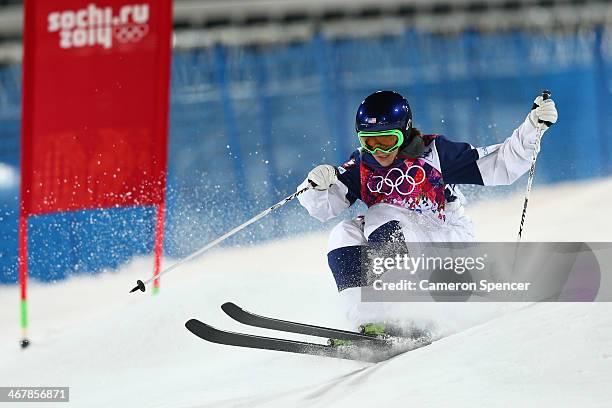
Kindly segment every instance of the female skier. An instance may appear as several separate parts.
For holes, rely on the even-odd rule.
[[[334,217],[360,199],[367,207],[365,214],[353,219],[341,221],[331,232],[328,244],[328,262],[339,292],[346,299],[348,319],[355,323],[385,321],[379,307],[361,302],[359,288],[365,285],[360,263],[361,249],[370,244],[401,240],[407,242],[430,242],[473,241],[474,235],[471,220],[463,214],[462,197],[456,184],[505,185],[513,183],[530,168],[538,131],[545,132],[548,127],[543,121],[551,124],[557,121],[557,113],[554,101],[538,96],[534,102],[534,107],[520,126],[501,144],[476,148],[467,143],[450,141],[442,135],[429,134],[425,135],[412,126],[412,112],[407,100],[398,93],[391,91],[379,91],[370,95],[360,104],[356,116],[356,132],[361,147],[352,153],[348,161],[337,167],[327,164],[316,166],[297,189],[302,189],[310,183],[313,187],[297,197],[312,216],[323,222]],[[380,325],[366,324],[359,328],[369,334],[380,334]]]

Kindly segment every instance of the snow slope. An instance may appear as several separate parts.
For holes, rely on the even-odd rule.
[[[54,285],[30,285],[31,347],[23,352],[18,347],[18,288],[0,287],[0,386],[71,386],[71,406],[94,407],[121,406],[157,407],[260,406],[282,407],[439,406],[560,406],[605,407],[612,398],[612,305],[608,304],[408,304],[410,317],[433,321],[445,337],[434,344],[376,365],[273,352],[230,348],[204,342],[184,330],[183,323],[193,316],[219,327],[267,335],[265,330],[242,327],[225,316],[218,306],[229,299],[255,312],[302,321],[349,328],[338,308],[335,288],[324,257],[326,234],[315,234],[278,242],[270,242],[256,247],[216,250],[163,278],[161,295],[127,294],[136,279],[150,275],[152,259],[136,259],[120,270],[91,277],[79,277]],[[595,181],[534,189],[527,219],[526,240],[611,240],[612,220],[604,214],[612,199],[612,178]],[[522,204],[520,195],[469,208],[481,240],[513,240]],[[586,212],[581,201],[586,196],[599,198]]]
[[[228,402],[225,406],[294,406],[347,407],[364,406],[499,407],[609,407],[612,395],[609,386],[612,376],[612,331],[610,327],[610,306],[603,304],[536,304],[440,340],[425,348],[401,355],[372,367],[361,369],[314,387],[310,386],[276,395],[244,400],[239,404]]]

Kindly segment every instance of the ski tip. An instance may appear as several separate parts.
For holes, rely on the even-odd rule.
[[[201,337],[202,330],[203,331],[208,329],[208,325],[207,325],[196,319],[189,319],[185,324],[186,329],[197,336]]]
[[[131,289],[129,293],[132,293],[138,290],[145,292],[145,286],[142,280],[137,280],[137,286],[136,286],[132,289]]]
[[[195,319],[190,319],[185,323],[185,327],[193,334],[205,340],[215,343],[221,343],[218,336],[222,335],[222,331],[211,326],[199,320]]]
[[[232,310],[240,309],[237,305],[232,302],[226,302],[221,305],[221,308],[224,312],[229,314]]]
[[[185,324],[185,326],[188,330],[193,331],[192,329],[197,325],[198,325],[198,320],[196,319],[189,319]]]

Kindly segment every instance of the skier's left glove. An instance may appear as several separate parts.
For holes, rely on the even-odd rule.
[[[557,121],[558,115],[555,103],[552,99],[548,99],[544,100],[540,94],[534,101],[532,109],[528,116],[531,123],[535,128],[540,129],[544,132]]]

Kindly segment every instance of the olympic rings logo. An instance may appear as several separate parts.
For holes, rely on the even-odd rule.
[[[413,165],[407,169],[405,173],[399,168],[393,168],[384,176],[374,176],[368,181],[367,186],[370,192],[375,193],[381,193],[389,196],[395,191],[401,195],[405,196],[413,193],[416,187],[424,182],[426,178],[426,174],[424,169],[417,165]],[[409,173],[410,173],[412,169],[416,169],[416,171],[412,177]],[[393,172],[398,173],[395,179],[391,178]],[[422,177],[417,177],[420,170]],[[406,184],[410,187],[408,191],[406,187]]]
[[[138,42],[147,34],[149,29],[147,24],[132,24],[128,25],[125,25],[113,27],[114,38],[115,37],[119,43]]]

